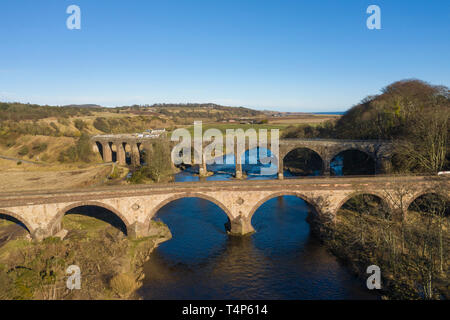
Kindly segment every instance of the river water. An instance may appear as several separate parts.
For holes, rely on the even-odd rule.
[[[144,267],[145,275],[144,284],[138,293],[145,299],[377,299],[377,296],[366,288],[364,279],[357,279],[311,235],[309,224],[305,221],[308,213],[308,206],[303,200],[292,196],[285,196],[272,199],[263,204],[255,213],[252,222],[256,232],[250,236],[240,237],[229,237],[225,231],[226,215],[219,207],[209,201],[197,198],[185,198],[174,201],[161,208],[156,217],[166,223],[172,232],[173,238],[156,248]],[[229,164],[207,166],[209,170],[215,173],[205,180],[231,180],[235,165]],[[260,176],[261,163],[256,165],[242,165],[249,179],[270,179],[276,176]],[[188,169],[176,175],[175,181],[195,181],[200,179],[195,174],[195,169]]]

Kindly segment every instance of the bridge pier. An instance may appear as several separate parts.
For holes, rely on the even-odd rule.
[[[151,232],[150,233],[149,227],[145,224],[137,221],[131,225],[127,226],[127,234],[128,238],[133,239],[149,236]]]
[[[245,218],[241,217],[243,216],[238,216],[237,218],[233,219],[229,219],[229,220],[226,225],[227,232],[231,235],[237,236],[241,236],[251,234],[255,232],[255,230],[251,224],[251,219]]]
[[[376,160],[376,174],[383,174],[381,173],[387,174],[391,172],[391,162],[389,158],[383,157],[377,157]]]
[[[235,166],[235,178],[237,179],[241,179],[243,178],[242,165],[242,161],[240,153],[238,153],[238,144],[236,143],[234,148]]]
[[[204,153],[202,155],[202,162],[203,163],[199,164],[199,175],[202,176],[208,176],[207,166],[206,163],[206,157]]]
[[[39,228],[37,229],[36,229],[30,234],[32,239],[39,242],[52,235],[47,231],[43,229]]]
[[[103,161],[106,162],[112,162],[112,151],[109,142],[103,142],[101,143],[103,155]]]
[[[283,159],[280,154],[278,161],[278,178],[279,180],[283,180],[284,178],[284,164]]]
[[[131,164],[135,167],[140,166],[140,154],[138,146],[136,143],[132,143],[131,146]]]
[[[323,176],[330,176],[331,174],[331,161],[330,157],[324,157],[323,160]]]
[[[125,150],[122,142],[115,142],[116,152],[116,162],[120,165],[126,165],[126,159]]]

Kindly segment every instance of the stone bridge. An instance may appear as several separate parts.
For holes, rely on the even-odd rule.
[[[330,176],[330,165],[333,158],[341,152],[349,150],[355,150],[360,151],[368,155],[374,160],[376,173],[388,173],[390,170],[390,163],[392,147],[392,143],[387,141],[353,140],[300,139],[279,139],[279,153],[276,157],[278,162],[278,177],[283,180],[283,161],[287,154],[292,151],[298,149],[308,149],[318,154],[322,160],[323,164],[323,171],[325,176]],[[120,134],[116,135],[98,135],[92,137],[93,148],[95,152],[99,152],[105,162],[112,162],[114,153],[116,162],[121,165],[126,165],[126,154],[128,153],[131,160],[131,165],[139,166],[141,162],[141,151],[151,149],[151,142],[156,139],[135,136],[130,134]],[[234,151],[234,155],[236,160],[236,171],[235,176],[238,178],[242,177],[242,153],[248,150],[248,144],[239,149],[236,141]],[[206,173],[206,161],[203,155],[200,167],[200,175]],[[174,146],[177,142],[166,140],[169,145]],[[271,149],[270,140],[268,144],[268,149]],[[203,146],[210,144],[203,141]]]
[[[83,206],[94,206],[106,208],[119,217],[126,226],[128,237],[143,237],[150,233],[151,223],[160,208],[172,201],[182,198],[193,197],[209,200],[222,209],[229,219],[229,232],[240,236],[254,231],[251,223],[253,215],[262,204],[275,197],[287,195],[297,196],[308,203],[317,221],[334,221],[340,207],[353,196],[361,194],[370,194],[379,197],[384,205],[393,212],[397,212],[399,216],[404,216],[410,204],[418,197],[427,193],[439,193],[448,200],[450,190],[448,177],[401,177],[378,176],[374,177],[307,178],[303,179],[268,180],[209,182],[179,183],[95,188],[69,191],[50,191],[6,193],[0,194],[0,214],[11,216],[24,224],[34,239],[39,240],[53,235],[61,230],[63,216],[71,209]]]

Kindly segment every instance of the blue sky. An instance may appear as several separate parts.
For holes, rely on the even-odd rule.
[[[187,0],[181,1],[121,0],[0,0],[0,101],[15,101],[56,105],[75,103],[96,103],[107,106],[164,102],[207,102],[272,110],[321,112],[346,110],[366,96],[378,93],[381,88],[394,81],[407,78],[417,78],[436,84],[450,86],[450,0],[373,0],[297,1],[229,0]],[[81,30],[67,30],[66,25],[66,7],[76,3],[81,9]],[[370,30],[366,28],[367,6],[375,4],[381,8],[381,30]]]

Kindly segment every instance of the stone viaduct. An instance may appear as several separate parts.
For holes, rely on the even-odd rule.
[[[339,208],[352,197],[359,194],[370,194],[379,197],[384,205],[393,212],[397,212],[399,217],[405,214],[410,204],[418,197],[427,193],[438,193],[449,199],[449,177],[425,177],[411,176],[407,177],[377,176],[375,177],[345,177],[335,178],[319,177],[300,179],[274,180],[256,180],[252,181],[240,180],[217,182],[172,183],[168,184],[107,187],[68,191],[17,192],[0,194],[0,214],[13,217],[24,224],[34,239],[39,240],[54,235],[62,229],[62,217],[71,209],[83,206],[96,206],[108,209],[122,220],[126,227],[128,236],[133,237],[145,236],[151,234],[151,223],[160,208],[172,201],[188,197],[196,197],[208,200],[220,207],[230,220],[228,226],[230,234],[243,235],[254,231],[251,223],[253,215],[262,204],[275,197],[287,195],[297,196],[308,203],[317,221],[335,221]]]
[[[355,150],[360,151],[368,155],[373,159],[376,166],[375,173],[387,173],[390,169],[390,162],[392,147],[392,143],[387,141],[343,140],[307,139],[281,139],[279,142],[279,155],[276,157],[278,162],[278,175],[279,179],[283,179],[283,160],[290,151],[303,148],[308,149],[316,153],[321,157],[323,164],[323,171],[325,176],[330,176],[330,163],[335,156],[344,151],[351,150]],[[126,153],[130,154],[131,164],[137,166],[141,164],[141,155],[140,151],[150,149],[153,138],[138,137],[130,134],[124,134],[122,135],[100,135],[92,137],[93,148],[95,152],[99,152],[105,162],[111,162],[115,153],[116,162],[121,165],[126,165]],[[238,149],[236,142],[234,150],[234,154],[236,161],[236,171],[235,176],[238,178],[242,177],[242,153],[248,150],[248,144]],[[202,162],[200,165],[200,174],[207,173],[205,156],[202,156]],[[167,143],[172,146],[178,143],[166,139]],[[268,149],[271,149],[270,140],[268,144]],[[204,142],[203,146],[210,144]]]

